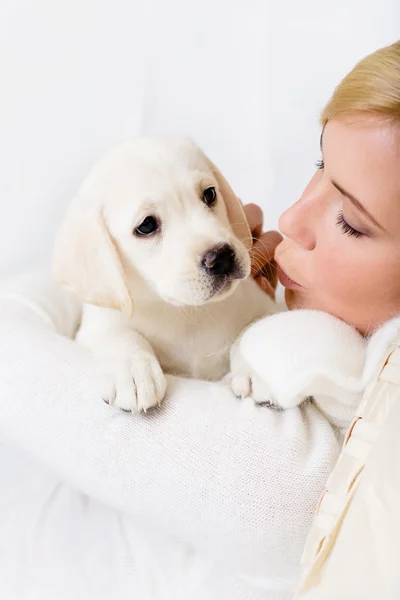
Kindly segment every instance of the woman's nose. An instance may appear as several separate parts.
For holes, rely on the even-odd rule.
[[[293,240],[306,249],[310,250],[314,249],[316,242],[316,223],[319,213],[319,191],[318,181],[320,178],[318,172],[311,180],[307,187],[304,191],[301,198],[284,212],[280,217],[278,225],[280,230],[284,236]]]
[[[308,218],[309,211],[305,211],[301,199],[281,214],[278,224],[279,229],[285,237],[290,238],[303,247],[308,250],[312,250],[315,246],[315,235],[312,228],[312,224]]]

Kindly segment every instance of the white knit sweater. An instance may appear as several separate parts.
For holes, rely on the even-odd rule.
[[[85,350],[70,340],[80,319],[80,306],[45,278],[34,276],[21,278],[3,291],[0,300],[0,436],[6,446],[21,451],[20,470],[7,480],[1,478],[0,513],[0,599],[9,600],[289,600],[298,580],[301,551],[320,493],[338,455],[340,443],[333,429],[313,404],[281,412],[254,406],[253,401],[238,401],[224,385],[169,377],[168,396],[161,410],[144,416],[134,416],[109,408],[97,397],[91,362]]]

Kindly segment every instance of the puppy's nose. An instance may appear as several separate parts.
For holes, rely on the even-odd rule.
[[[201,263],[203,268],[211,274],[220,276],[233,274],[232,273],[235,267],[235,253],[232,247],[225,243],[224,245],[213,248],[206,252],[203,257]]]

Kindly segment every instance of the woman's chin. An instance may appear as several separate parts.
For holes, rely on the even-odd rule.
[[[292,310],[296,309],[307,308],[307,303],[305,298],[304,298],[299,290],[287,289],[286,287],[285,292],[285,302],[288,310]]]

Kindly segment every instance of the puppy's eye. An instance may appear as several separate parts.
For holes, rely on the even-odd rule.
[[[158,230],[159,226],[157,220],[152,216],[147,216],[143,221],[134,231],[138,236],[148,236],[152,234]]]
[[[203,193],[203,200],[206,205],[211,207],[212,206],[216,203],[217,197],[216,192],[214,187],[210,187],[206,189],[205,189]]]

